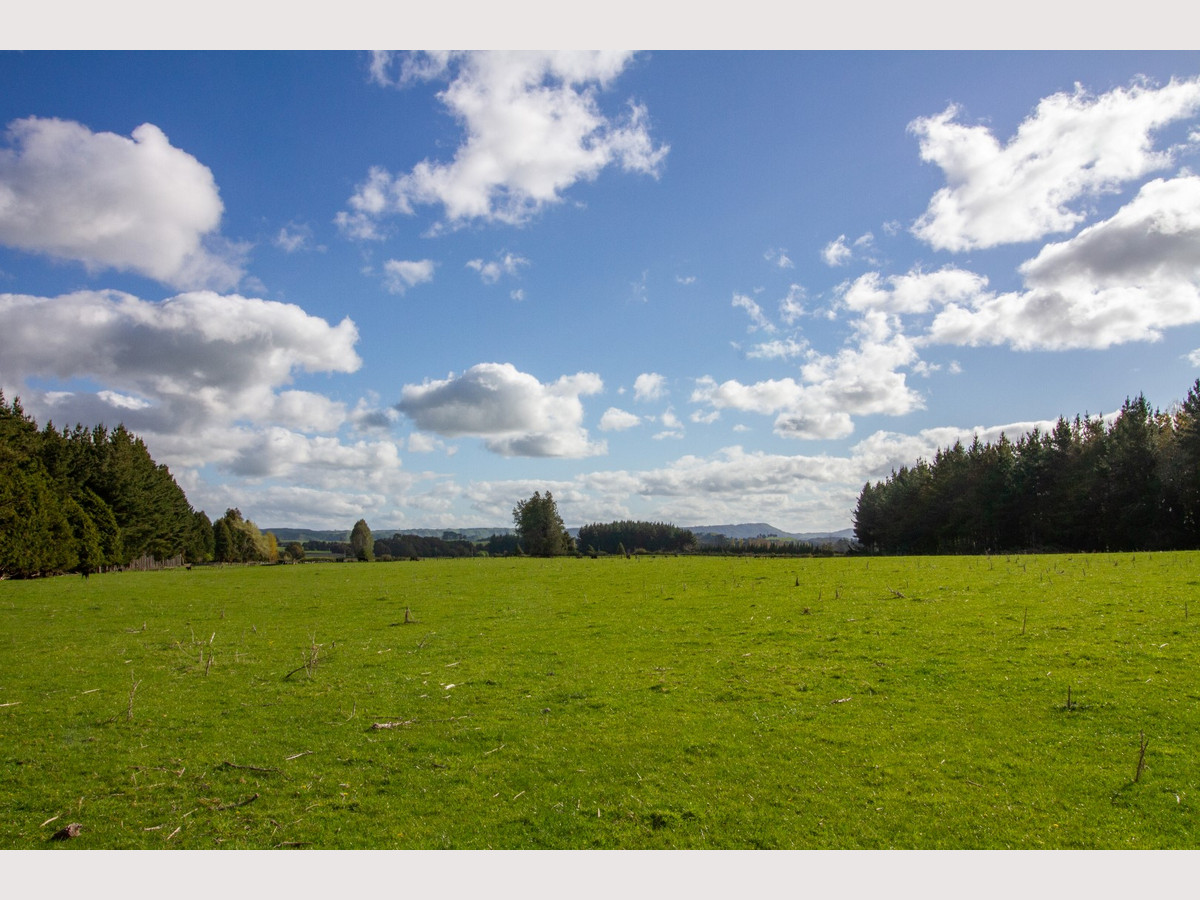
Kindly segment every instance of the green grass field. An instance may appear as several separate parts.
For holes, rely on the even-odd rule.
[[[773,559],[710,558],[504,559],[203,569],[0,582],[0,847],[143,848],[1197,848],[1200,789],[1200,553],[969,558]],[[72,821],[83,825],[79,838],[59,843],[49,837]]]

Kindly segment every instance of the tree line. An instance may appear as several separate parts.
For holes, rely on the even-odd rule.
[[[57,430],[50,421],[41,430],[16,399],[9,404],[0,391],[0,577],[26,577],[65,572],[89,574],[149,556],[159,561],[179,557],[195,562],[212,557],[214,529],[203,512],[194,511],[166,466],[155,464],[143,442],[120,425],[111,431],[103,426]]]
[[[588,524],[579,529],[577,543],[582,552],[590,554],[625,554],[637,551],[672,553],[687,552],[695,549],[697,545],[696,536],[689,530],[659,522],[631,521],[626,520],[603,524]]]
[[[1024,551],[1114,551],[1197,548],[1200,544],[1200,382],[1197,378],[1184,401],[1169,411],[1153,410],[1143,394],[1126,401],[1108,426],[1102,417],[1060,418],[1048,433],[1037,429],[1013,443],[1002,435],[998,442],[984,444],[976,437],[968,448],[959,443],[937,452],[932,461],[920,460],[895,472],[885,480],[863,485],[854,514],[855,536],[867,551],[897,554],[931,554]]]
[[[254,522],[244,518],[239,508],[231,508],[213,524],[214,537],[212,554],[208,558],[221,563],[276,562],[279,556],[277,540],[274,534],[261,532]]]

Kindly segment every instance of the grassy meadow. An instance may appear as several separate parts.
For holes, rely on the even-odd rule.
[[[0,582],[0,848],[218,848],[1195,848],[1200,845],[1200,553],[1057,556],[806,559],[693,558],[511,559],[213,568]],[[73,841],[49,840],[69,822],[83,825]]]

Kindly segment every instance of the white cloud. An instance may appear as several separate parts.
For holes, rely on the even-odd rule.
[[[666,395],[666,380],[663,375],[656,373],[643,373],[638,376],[634,383],[634,390],[635,400],[645,402],[661,399]]]
[[[139,125],[129,138],[108,132],[94,133],[77,122],[31,117],[10,122],[6,134],[9,149],[0,149],[0,242],[22,250],[81,262],[91,269],[113,269],[136,272],[177,288],[230,288],[240,280],[246,247],[224,243],[216,233],[224,209],[211,171],[186,152],[171,145],[165,134],[153,124]]]
[[[1154,149],[1153,133],[1169,123],[1195,115],[1200,108],[1200,77],[1156,88],[1142,82],[1095,97],[1078,85],[1073,94],[1061,93],[1042,99],[1033,114],[1021,123],[1015,135],[1003,147],[986,126],[959,124],[960,108],[952,105],[939,115],[914,120],[908,127],[919,138],[921,159],[937,164],[945,174],[947,185],[936,192],[924,214],[913,224],[912,233],[938,249],[960,251],[1038,239],[1048,234],[1068,231],[1083,221],[1085,215],[1076,205],[1080,200],[1115,191],[1125,183],[1172,164],[1174,151]]]
[[[641,423],[641,417],[615,407],[610,407],[601,417],[598,428],[603,431],[622,431],[635,427]]]
[[[353,473],[356,478],[364,471],[376,472],[401,467],[395,443],[388,441],[363,441],[347,444],[332,436],[309,436],[281,427],[269,427],[258,432],[241,447],[225,467],[234,474],[254,478],[290,478],[302,473],[307,478],[313,478],[316,470],[328,470],[338,474]]]
[[[841,297],[847,308],[861,312],[872,310],[896,314],[918,314],[977,296],[987,288],[987,278],[968,271],[949,266],[928,274],[916,268],[905,274],[884,278],[874,271],[861,276],[848,286]]]
[[[486,284],[495,284],[503,275],[514,276],[518,275],[521,268],[530,264],[529,260],[511,253],[506,252],[494,260],[486,262],[481,258],[468,261],[465,266],[479,272],[482,281]]]
[[[1057,422],[1044,420],[1012,423],[1003,425],[963,427],[947,426],[925,429],[913,435],[879,430],[851,448],[850,453],[855,469],[863,480],[876,480],[888,477],[892,471],[904,466],[911,467],[920,459],[931,461],[939,449],[951,448],[957,441],[968,447],[976,437],[984,444],[996,444],[1003,435],[1013,444],[1037,428],[1044,434],[1052,431]]]
[[[447,448],[445,442],[431,435],[426,434],[422,432],[415,432],[409,435],[407,442],[407,448],[409,452],[418,453],[430,453]]]
[[[404,56],[400,80],[391,80],[388,71],[395,59],[376,56],[371,65],[372,78],[381,83],[404,84],[417,79],[451,78],[447,87],[438,96],[463,127],[465,136],[451,162],[421,161],[408,173],[393,176],[381,167],[373,167],[336,221],[348,235],[363,238],[379,237],[378,222],[384,215],[412,213],[419,205],[440,205],[446,223],[453,227],[478,219],[519,225],[547,206],[561,201],[563,192],[580,180],[592,180],[609,165],[657,177],[669,148],[655,145],[648,130],[646,109],[631,102],[623,119],[610,118],[600,111],[596,92],[609,86],[631,59],[625,52],[527,52],[487,51],[434,56]]]
[[[415,261],[388,259],[384,264],[384,286],[390,293],[403,295],[407,289],[418,284],[430,282],[433,278],[435,265],[432,260],[426,259]]]
[[[751,359],[784,360],[799,356],[807,352],[809,348],[807,343],[790,338],[777,340],[761,343],[746,351],[746,356]]]
[[[583,408],[579,397],[599,393],[604,386],[599,376],[589,372],[563,377],[547,385],[509,364],[484,363],[443,380],[403,386],[398,407],[419,429],[446,437],[482,437],[488,450],[504,456],[559,457],[578,458],[606,453],[604,442],[591,442],[582,424]]]
[[[683,276],[677,275],[675,278],[676,282],[683,285],[690,285],[697,282],[696,276],[688,275],[690,276]]]
[[[770,332],[776,331],[775,326],[769,321],[756,301],[746,295],[734,294],[732,301],[732,307],[744,309],[751,319],[751,324],[748,329],[751,333],[760,329]]]
[[[424,51],[420,53],[400,53],[393,51],[372,51],[369,66],[369,80],[383,87],[403,87],[415,81],[431,80],[442,76],[450,62],[450,53],[443,51]],[[394,76],[390,72],[399,63],[400,72]]]
[[[144,438],[156,459],[170,466],[194,503],[203,506],[224,495],[199,477],[198,469],[208,465],[257,479],[285,477],[309,487],[358,491],[369,478],[382,484],[400,463],[388,441],[344,443],[333,434],[351,418],[343,404],[321,394],[289,387],[296,372],[351,373],[359,368],[356,325],[348,318],[335,326],[290,304],[208,292],[185,293],[157,303],[111,291],[76,293],[53,298],[0,294],[0,382],[20,392],[27,409],[40,418],[64,422],[124,424]],[[323,466],[345,466],[345,471],[322,470]]]
[[[781,300],[779,305],[782,321],[787,325],[792,325],[805,314],[804,302],[806,295],[804,288],[798,284],[792,284],[786,297]]]
[[[311,372],[354,372],[362,364],[354,349],[358,334],[354,323],[347,318],[335,327],[291,304],[206,292],[185,293],[160,302],[145,301],[116,291],[84,291],[53,298],[0,294],[0,351],[5,371],[60,379],[91,378],[115,390],[153,399],[156,405],[172,400],[192,408],[203,405],[215,414],[223,410],[242,416],[260,405],[263,393],[288,383],[295,368]]]
[[[770,379],[747,385],[733,379],[720,383],[708,376],[698,379],[691,402],[705,404],[716,410],[731,409],[763,415],[776,415],[774,430],[780,436],[807,439],[840,439],[853,432],[853,416],[879,414],[902,415],[922,406],[921,397],[908,386],[902,369],[919,361],[911,340],[901,334],[892,334],[883,320],[868,317],[861,323],[859,346],[845,348],[834,355],[810,353],[801,370],[802,382],[792,378]]]
[[[310,226],[303,224],[290,223],[281,228],[273,241],[275,246],[289,254],[304,250],[313,249],[313,232]]]
[[[825,246],[821,252],[822,259],[829,267],[835,267],[843,265],[849,261],[853,252],[846,242],[846,236],[843,234]]]
[[[152,405],[149,401],[143,398],[132,396],[109,390],[101,390],[96,393],[96,397],[104,403],[116,409],[132,410],[145,409]],[[53,404],[73,396],[71,392],[48,392],[47,399]]]
[[[391,430],[400,420],[399,412],[392,407],[380,408],[377,404],[379,399],[375,391],[370,391],[369,398],[360,398],[355,408],[349,415],[349,420],[356,430],[363,432],[386,432]]]
[[[668,438],[675,439],[679,439],[683,438],[685,433],[683,423],[674,412],[672,408],[669,408],[658,418],[665,430],[653,435],[653,439],[660,440]]]
[[[967,301],[949,303],[933,320],[928,339],[934,342],[971,345],[1007,343],[1018,349],[1104,348],[1125,342],[1158,340],[1166,328],[1200,322],[1200,176],[1189,175],[1168,180],[1158,179],[1145,184],[1134,199],[1109,219],[1088,227],[1067,241],[1047,245],[1021,268],[1027,290],[1000,294],[981,292]]]
[[[317,393],[297,390],[285,390],[275,394],[270,410],[265,412],[265,417],[271,421],[295,430],[308,433],[337,431],[347,418],[347,414],[344,404]]]
[[[788,257],[786,249],[777,249],[773,248],[768,250],[764,254],[764,259],[772,263],[779,268],[793,268],[795,263]]]

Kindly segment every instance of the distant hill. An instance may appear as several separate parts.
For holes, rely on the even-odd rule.
[[[764,537],[817,544],[835,543],[841,540],[854,541],[853,528],[834,532],[791,533],[762,522],[737,524],[685,526],[698,537],[720,535],[731,539],[742,540]],[[496,527],[446,528],[406,529],[372,528],[373,536],[390,538],[394,533],[443,538],[448,534],[454,535],[453,539],[465,539],[471,541],[485,541],[493,535],[513,534],[512,528]],[[262,528],[262,532],[273,532],[280,543],[316,541],[349,542],[350,530],[318,530],[284,527]],[[578,537],[579,528],[568,528],[572,537]]]
[[[511,534],[511,528],[486,528],[434,529],[413,529],[371,528],[373,536],[379,538],[389,538],[396,534],[402,534],[442,538],[449,533],[454,535],[454,539],[465,539],[471,541],[485,541],[494,534]],[[273,532],[280,543],[295,541],[303,543],[309,541],[348,542],[350,537],[350,530],[317,530],[287,527],[269,527],[260,529],[264,532]]]
[[[835,532],[792,533],[762,522],[737,524],[688,526],[691,531],[699,537],[703,535],[722,535],[728,538],[741,540],[772,537],[784,540],[805,542],[817,544],[826,543],[834,543],[840,540],[854,540],[854,529],[846,529]]]
[[[295,541],[302,543],[309,541],[344,542],[349,542],[351,529],[339,530],[316,530],[285,527],[266,527],[261,529],[264,534],[268,532],[273,533],[280,544],[284,544]]]

